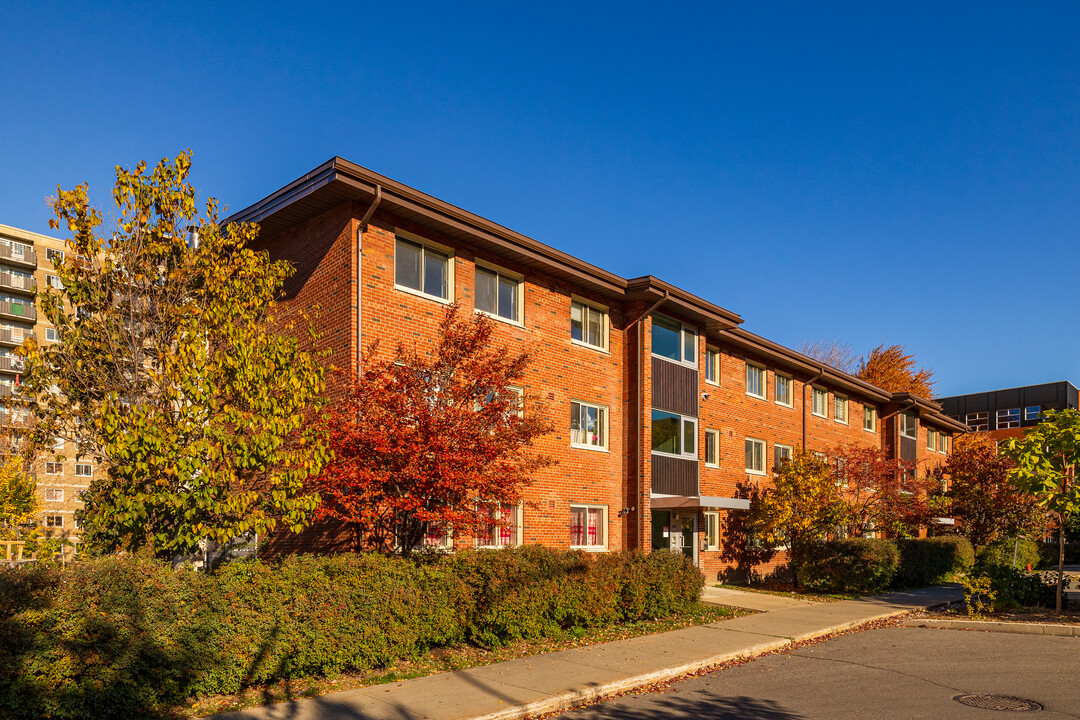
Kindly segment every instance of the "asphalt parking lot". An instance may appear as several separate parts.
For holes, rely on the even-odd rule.
[[[1042,718],[1080,718],[1080,638],[918,628],[889,627],[847,635],[672,684],[667,691],[625,696],[559,715],[568,720],[653,720],[657,718],[780,720],[891,719]],[[1043,709],[1006,711],[966,706],[954,698],[961,696],[1008,696],[1034,701]],[[968,700],[980,704],[1001,704],[1009,701],[978,698]]]

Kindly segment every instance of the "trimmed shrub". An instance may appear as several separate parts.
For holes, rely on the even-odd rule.
[[[1021,607],[1054,607],[1056,602],[1056,581],[1052,573],[1030,574],[1002,565],[993,565],[977,568],[974,574],[988,579],[993,595],[993,607],[995,611],[1009,610]]]
[[[906,588],[923,587],[956,581],[959,576],[970,571],[974,564],[974,551],[970,542],[965,538],[954,536],[897,540],[896,542],[900,555],[900,567],[893,584],[895,587]]]
[[[806,587],[817,591],[851,593],[873,593],[887,588],[895,575],[899,564],[899,555],[895,546],[889,541],[873,539],[853,538],[815,543],[804,550],[801,564],[798,570],[798,580]]]
[[[367,670],[468,640],[491,646],[525,638],[537,638],[629,620],[664,616],[696,602],[704,580],[686,557],[669,553],[647,554],[626,552],[599,555],[534,547],[459,553],[450,557],[409,559],[376,555],[292,556],[277,564],[238,560],[207,576],[142,556],[110,557],[79,563],[66,570],[33,566],[0,569],[0,717],[29,718],[160,717],[192,696],[235,692],[243,687],[278,680]]]
[[[1050,542],[1042,543],[1037,543],[1043,566],[1049,568],[1057,568],[1059,560],[1059,546],[1056,538]],[[1080,541],[1066,541],[1064,552],[1064,556],[1065,564],[1076,564],[1080,563]]]
[[[1024,570],[1030,562],[1032,569],[1038,569],[1041,560],[1039,543],[1028,539],[1007,538],[996,541],[980,548],[976,553],[976,560],[980,565],[989,566],[1014,567],[1014,551],[1015,553],[1015,568]]]

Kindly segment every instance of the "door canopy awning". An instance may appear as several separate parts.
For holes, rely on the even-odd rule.
[[[750,501],[745,499],[732,498],[713,496],[697,496],[693,497],[679,496],[653,495],[650,504],[652,509],[710,508],[748,510],[750,506]]]

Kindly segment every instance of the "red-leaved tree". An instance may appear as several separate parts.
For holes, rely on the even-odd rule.
[[[424,537],[441,534],[478,535],[513,521],[493,509],[518,504],[534,472],[555,462],[533,448],[534,440],[554,429],[545,407],[517,389],[530,361],[530,354],[492,346],[493,321],[481,313],[462,320],[456,305],[451,305],[442,320],[438,345],[430,354],[400,345],[392,358],[366,362],[362,372],[329,408],[327,427],[334,459],[312,485],[322,498],[319,515],[345,522],[354,530],[355,547],[409,554],[424,542]],[[367,354],[373,358],[378,350],[374,345]]]
[[[870,532],[882,532],[891,537],[908,537],[917,535],[919,528],[931,522],[940,512],[941,488],[940,480],[932,477],[918,477],[914,463],[889,457],[878,448],[842,445],[828,451],[831,475],[839,487],[847,509],[847,523],[849,534],[860,535]]]

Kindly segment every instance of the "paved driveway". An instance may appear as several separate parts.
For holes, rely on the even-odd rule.
[[[945,719],[1029,717],[1036,718],[1080,718],[1080,638],[1071,638],[915,628],[886,628],[847,635],[785,654],[769,657],[672,685],[673,691],[623,697],[560,716],[577,720],[682,718],[709,720],[736,718],[752,720],[841,719]],[[1004,712],[966,707],[952,699],[960,694],[991,694],[1015,696],[1037,701],[1046,708],[1040,712]]]

